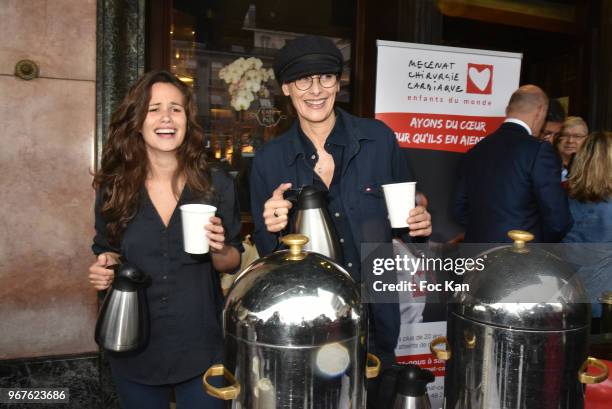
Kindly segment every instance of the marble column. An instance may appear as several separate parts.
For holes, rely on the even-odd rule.
[[[145,72],[145,36],[146,0],[97,0],[97,13],[96,85],[96,163],[99,164],[102,150],[111,116],[113,112],[137,78]]]

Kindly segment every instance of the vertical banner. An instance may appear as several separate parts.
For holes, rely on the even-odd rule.
[[[401,148],[423,149],[464,153],[486,136],[498,128],[505,118],[505,108],[512,93],[518,88],[521,62],[521,54],[383,41],[378,41],[378,55],[375,116],[393,129]]]
[[[462,155],[482,139],[497,129],[505,119],[505,109],[511,95],[519,86],[522,54],[384,41],[378,40],[378,52],[375,113],[376,118],[384,122],[394,131],[399,144],[409,159],[418,183],[417,189],[427,195],[434,228],[432,240],[444,242],[455,236],[459,231],[451,216],[452,200],[457,166]],[[438,360],[428,351],[431,339],[446,333],[446,322],[440,316],[427,322],[425,310],[444,306],[426,304],[424,295],[411,294],[412,299],[400,301],[401,320],[402,324],[396,352],[399,363],[413,363],[430,370],[436,375],[436,381],[428,387],[432,408],[443,408],[444,362]]]
[[[484,137],[494,131],[503,121],[508,100],[519,84],[522,54],[382,41],[378,41],[378,55],[375,110],[376,116],[395,131],[399,143],[409,161],[418,184],[417,189],[429,198],[428,209],[434,219],[431,241],[446,242],[462,234],[462,228],[452,218],[452,204],[457,168],[464,153]]]

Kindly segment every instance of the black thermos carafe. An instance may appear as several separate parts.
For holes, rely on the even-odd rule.
[[[431,409],[431,404],[427,392],[427,384],[433,382],[435,378],[432,372],[422,369],[415,365],[404,365],[399,371],[396,383],[396,390],[394,402],[392,408],[395,409]]]
[[[118,352],[134,351],[142,347],[148,341],[149,331],[149,315],[145,291],[145,287],[148,281],[146,275],[134,265],[124,261],[121,265],[110,266],[115,272],[112,286],[108,291],[98,317],[95,333],[95,339],[98,345],[107,351]]]

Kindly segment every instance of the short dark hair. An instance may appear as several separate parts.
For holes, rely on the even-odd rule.
[[[550,99],[548,111],[546,120],[549,122],[563,123],[566,118],[566,114],[564,109],[560,102],[556,99]]]

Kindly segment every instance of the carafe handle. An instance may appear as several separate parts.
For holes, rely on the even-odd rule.
[[[126,261],[122,257],[121,263],[112,265],[107,268],[114,270],[114,279],[123,278],[127,279],[132,282],[136,284],[145,284],[148,280],[148,276],[139,269],[134,265]]]

